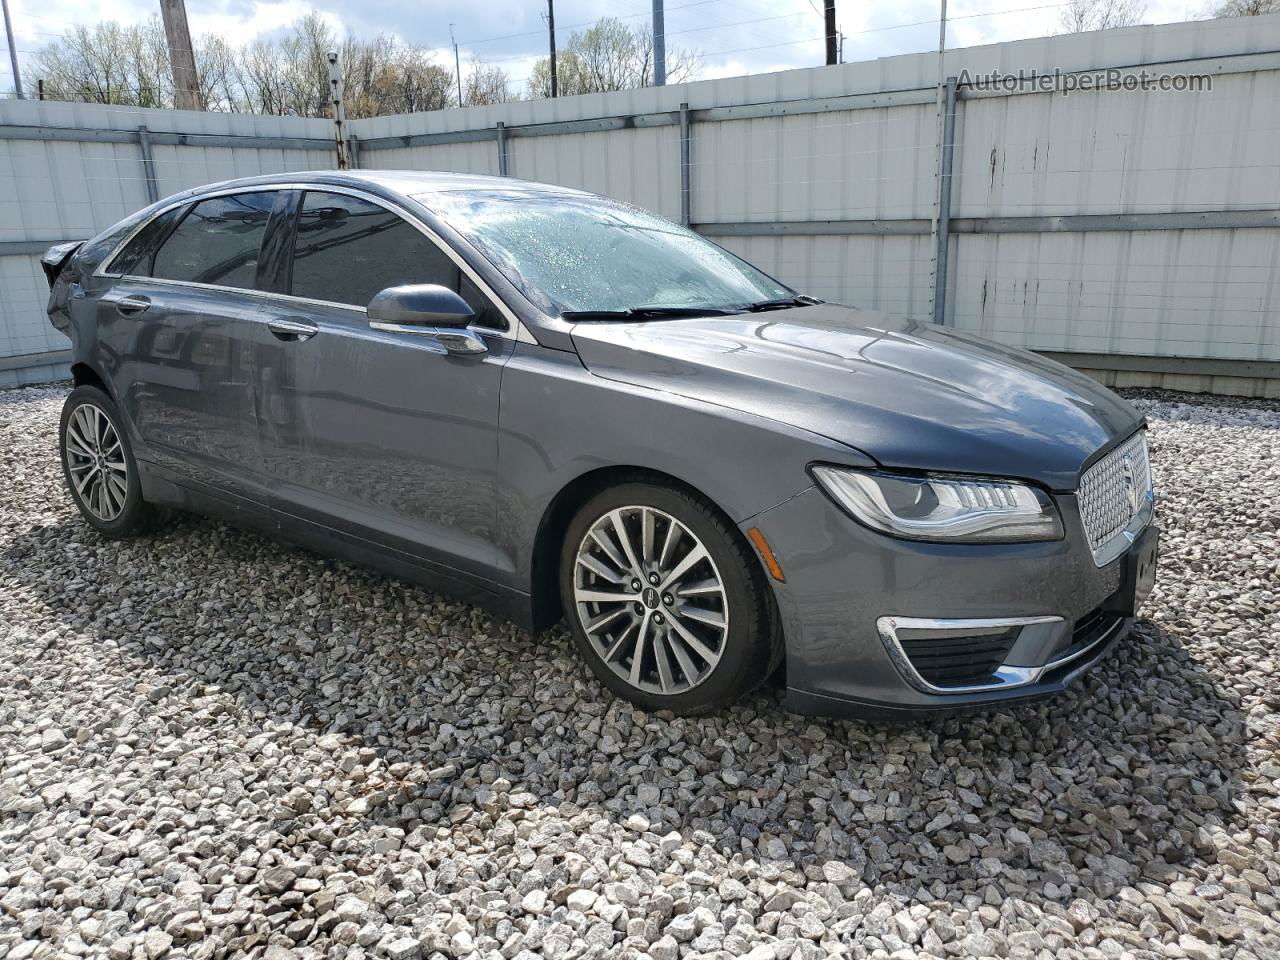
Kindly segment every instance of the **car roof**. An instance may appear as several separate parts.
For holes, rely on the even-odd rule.
[[[568,187],[522,180],[508,177],[415,170],[359,170],[355,171],[313,170],[281,173],[228,180],[197,188],[189,192],[192,196],[234,188],[285,183],[347,186],[355,188],[372,188],[377,192],[387,191],[409,197],[422,197],[438,193],[458,191],[494,191],[589,197],[594,195]]]

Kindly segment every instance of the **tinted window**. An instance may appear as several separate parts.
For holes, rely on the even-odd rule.
[[[157,247],[164,241],[173,225],[187,208],[181,206],[165,212],[154,218],[138,232],[112,261],[106,272],[116,274],[140,276],[150,276]]]
[[[245,288],[254,288],[260,248],[276,193],[263,191],[213,198],[198,203],[180,223],[155,255],[152,275],[161,278]]]
[[[381,289],[402,284],[438,284],[458,292],[461,278],[457,265],[428,238],[396,214],[370,202],[348,195],[308,192],[300,213],[292,273],[292,295],[364,307]]]

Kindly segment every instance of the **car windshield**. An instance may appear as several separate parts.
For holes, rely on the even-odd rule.
[[[635,312],[631,319],[696,312],[738,311],[765,301],[789,300],[797,294],[737,257],[687,229],[633,207],[605,199],[569,194],[462,191],[433,194],[420,198],[483,253],[506,278],[547,314]]]

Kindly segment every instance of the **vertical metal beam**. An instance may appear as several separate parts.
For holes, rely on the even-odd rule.
[[[359,169],[360,164],[359,159],[359,139],[357,135],[353,133],[348,136],[348,156],[351,169]]]
[[[149,202],[153,203],[160,200],[155,163],[152,151],[149,129],[143,125],[138,127],[137,135],[142,159],[142,170],[144,174]]]
[[[7,0],[0,0],[0,7],[3,11],[3,16],[6,33],[12,73],[16,97],[19,101],[24,98],[14,34]]]
[[[508,152],[506,130],[504,122],[500,121],[496,123],[496,135],[497,149],[498,171],[500,176],[508,176]]]
[[[943,135],[940,147],[940,168],[935,257],[933,321],[939,324],[946,323],[946,298],[950,233],[950,220],[954,149],[957,88],[957,76],[947,77],[945,87]]]
[[[681,195],[681,224],[687,227],[691,221],[691,171],[690,166],[691,162],[690,127],[691,122],[689,104],[685,102],[680,104],[680,173]]]
[[[938,69],[935,93],[935,132],[937,151],[935,155],[935,187],[939,192],[935,194],[935,202],[932,206],[931,217],[931,244],[936,252],[939,234],[939,213],[936,201],[940,193],[945,117],[945,57],[947,0],[940,0],[940,6],[938,60]],[[933,270],[933,281],[931,295],[931,314],[937,314],[937,300],[936,293],[939,287],[937,270],[938,264],[935,256],[932,262]]]
[[[652,20],[654,71],[654,86],[662,86],[666,84],[665,47],[665,32],[663,0],[652,0]]]

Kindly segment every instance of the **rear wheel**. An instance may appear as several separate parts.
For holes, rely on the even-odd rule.
[[[761,683],[777,664],[782,646],[771,599],[757,560],[730,525],[711,504],[681,489],[646,483],[628,483],[599,494],[586,504],[569,526],[561,561],[561,588],[563,604],[577,647],[597,677],[617,694],[645,708],[698,714],[728,705]]]
[[[75,388],[63,406],[60,428],[60,451],[66,484],[82,517],[101,533],[109,537],[126,537],[152,531],[163,521],[167,512],[143,500],[137,466],[117,407],[107,394],[95,386],[85,385]]]

